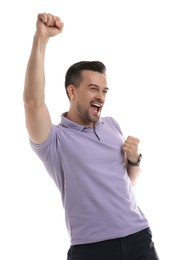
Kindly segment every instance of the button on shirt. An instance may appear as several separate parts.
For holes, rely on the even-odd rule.
[[[30,141],[31,147],[43,162],[46,169],[54,181],[60,191],[62,198],[62,202],[65,212],[66,223],[72,245],[96,242],[126,236],[132,234],[148,227],[149,225],[145,216],[137,204],[136,200],[127,171],[126,165],[124,161],[124,155],[122,148],[124,140],[121,129],[116,121],[110,117],[103,117],[96,123],[94,128],[80,125],[66,118],[66,112],[61,116],[61,123],[57,125],[52,125],[51,131],[46,141],[42,144],[35,144]]]

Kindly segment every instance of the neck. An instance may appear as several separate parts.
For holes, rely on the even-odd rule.
[[[68,119],[80,125],[91,127],[94,127],[95,123],[96,122],[92,122],[85,119],[85,120],[81,117],[77,115],[76,115],[69,110],[66,116]]]

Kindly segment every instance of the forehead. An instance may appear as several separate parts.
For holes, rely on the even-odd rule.
[[[99,86],[100,87],[107,87],[107,82],[106,75],[105,75],[102,73],[95,71],[87,70],[83,70],[81,74],[82,76],[82,82],[80,83],[85,84],[94,84]]]

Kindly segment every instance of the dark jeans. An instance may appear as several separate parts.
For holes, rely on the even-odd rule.
[[[152,234],[150,228],[148,228],[141,231],[131,235],[121,238],[108,240],[100,242],[92,243],[88,244],[76,245],[71,246],[68,252],[67,260],[159,260],[158,256],[154,247],[154,244],[152,240]]]

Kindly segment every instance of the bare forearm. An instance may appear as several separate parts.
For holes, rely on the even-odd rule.
[[[47,42],[48,41],[40,37],[35,34],[33,41],[32,49],[31,52],[27,67],[25,78],[24,95],[24,102],[27,104],[35,105],[36,106],[42,104],[43,101],[44,103],[44,96],[45,78],[44,65],[45,55],[45,51]]]
[[[132,166],[128,164],[127,163],[127,167],[128,175],[130,179],[133,186],[137,183],[137,180],[141,172],[141,170],[140,166]]]

